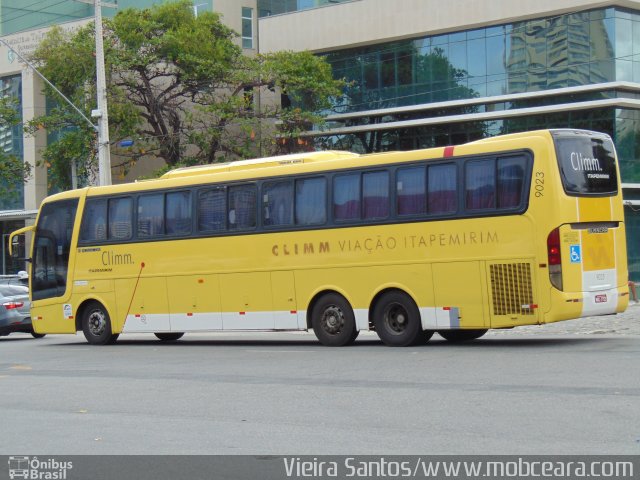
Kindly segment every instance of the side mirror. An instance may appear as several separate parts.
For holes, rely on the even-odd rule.
[[[11,239],[10,252],[12,258],[16,259],[20,259],[20,258],[24,259],[25,253],[24,236],[15,236]]]
[[[9,239],[9,252],[11,257],[17,259],[26,259],[25,236],[26,233],[31,232],[35,230],[35,226],[28,226],[11,233]]]

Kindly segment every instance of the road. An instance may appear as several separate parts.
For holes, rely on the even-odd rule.
[[[428,345],[406,348],[385,348],[373,334],[362,334],[354,346],[346,348],[322,348],[311,333],[283,334],[193,334],[174,344],[162,344],[150,335],[121,336],[116,346],[90,347],[81,336],[52,335],[39,340],[20,334],[0,338],[0,402],[2,427],[0,454],[253,454],[423,454],[640,454],[640,307],[631,307],[625,314],[493,332],[469,344],[453,345],[435,336]]]

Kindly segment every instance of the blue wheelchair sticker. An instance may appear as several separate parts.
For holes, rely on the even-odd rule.
[[[570,262],[573,263],[580,263],[581,261],[581,249],[580,245],[570,245]]]

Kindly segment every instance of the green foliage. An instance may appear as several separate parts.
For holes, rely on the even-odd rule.
[[[95,130],[51,88],[45,84],[45,95],[54,102],[54,106],[44,115],[36,117],[25,125],[25,133],[33,135],[45,128],[49,135],[48,145],[43,152],[43,162],[48,170],[48,188],[66,190],[72,187],[71,168],[72,161],[77,166],[79,179],[87,179],[91,168],[95,168],[97,161],[95,147]],[[93,26],[85,26],[73,32],[67,32],[56,26],[49,31],[31,57],[42,74],[48,79],[88,117],[95,106],[96,93],[95,80],[95,66]]]
[[[342,83],[332,78],[329,65],[322,59],[308,53],[280,52],[268,55],[245,56],[235,42],[238,35],[222,23],[217,13],[205,12],[195,17],[191,1],[182,1],[160,4],[144,9],[129,8],[118,12],[113,19],[104,21],[104,37],[112,161],[125,174],[132,165],[144,158],[161,158],[169,166],[199,164],[274,153],[300,144],[283,139],[293,139],[313,123],[321,122],[320,111],[328,107],[330,97],[340,95]],[[95,106],[95,66],[93,26],[89,25],[69,34],[56,27],[49,32],[32,57],[45,75],[88,115]],[[95,155],[91,148],[93,131],[60,101],[60,108],[34,120],[29,126],[30,133],[43,127],[57,131],[60,140],[49,145],[44,156],[60,182],[67,186],[64,173],[72,161],[93,164]],[[135,140],[134,147],[124,149],[117,146],[117,141],[128,138]],[[292,102],[283,108],[277,101],[280,91]],[[269,97],[269,103],[259,100]]]

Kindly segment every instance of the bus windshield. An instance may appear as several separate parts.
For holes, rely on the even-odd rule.
[[[33,277],[32,282],[32,299],[36,300],[62,296],[66,289],[70,247],[78,201],[77,199],[48,203],[43,206],[38,221],[38,226],[35,234],[32,264]]]
[[[595,134],[591,132],[569,131],[554,131],[553,135],[564,189],[569,196],[602,196],[615,195],[617,191],[617,182],[616,161],[613,143],[609,137],[603,134]]]

